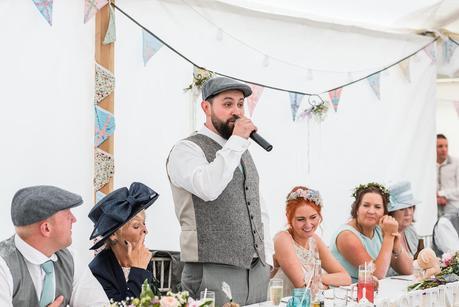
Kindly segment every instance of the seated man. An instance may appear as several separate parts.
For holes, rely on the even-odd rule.
[[[72,242],[72,224],[77,221],[70,209],[82,204],[83,200],[80,196],[53,186],[34,186],[21,189],[13,197],[11,208],[11,217],[16,230],[16,234],[0,243],[0,306],[41,306],[108,306],[108,299],[99,283],[89,271],[87,266],[82,269],[75,266],[74,256],[67,248]]]

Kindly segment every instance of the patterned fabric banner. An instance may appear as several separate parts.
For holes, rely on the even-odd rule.
[[[84,23],[85,23],[91,19],[97,12],[99,10],[108,3],[108,0],[85,0],[84,13]]]
[[[95,170],[94,187],[96,191],[101,189],[104,185],[108,183],[113,176],[114,172],[114,161],[113,156],[106,152],[96,147],[95,154]]]
[[[341,95],[342,89],[344,88],[340,88],[333,90],[327,93],[329,93],[330,100],[333,107],[336,113],[337,111],[339,102]]]
[[[289,93],[292,116],[293,121],[295,121],[299,107],[304,96],[303,94],[302,94],[290,92]]]
[[[431,64],[435,63],[436,61],[436,55],[435,42],[434,42],[430,44],[423,49],[427,55],[431,60]]]
[[[46,20],[49,24],[50,25],[52,25],[52,16],[53,4],[53,0],[33,0],[34,3],[37,8],[40,12],[41,14]]]
[[[252,90],[252,95],[251,95],[248,97],[247,98],[250,117],[252,117],[254,110],[259,100],[260,99],[264,89],[264,87],[257,85],[248,83],[248,84]]]
[[[95,146],[97,147],[105,141],[109,136],[113,135],[115,128],[115,120],[113,114],[95,105],[95,120],[96,124],[95,131]]]
[[[408,82],[411,82],[410,69],[410,58],[408,58],[403,61],[399,63],[399,67],[403,75]]]
[[[369,76],[367,79],[374,93],[379,100],[380,100],[380,73],[376,73],[376,74]]]
[[[143,56],[144,66],[147,66],[146,65],[149,60],[163,45],[158,39],[149,33],[142,29],[143,43]]]
[[[445,63],[449,63],[451,58],[453,55],[458,45],[449,39],[447,39],[443,44],[443,59]]]
[[[115,85],[115,78],[112,72],[100,65],[96,63],[95,72],[95,104],[99,103],[113,92]]]
[[[106,194],[104,194],[104,193],[100,191],[96,191],[96,193],[95,197],[96,203],[100,201],[102,198],[106,196]]]
[[[115,14],[114,10],[110,5],[109,7],[109,21],[108,26],[104,39],[103,44],[106,45],[113,43],[116,41],[116,31]]]

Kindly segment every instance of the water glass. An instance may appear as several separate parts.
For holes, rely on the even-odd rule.
[[[360,301],[363,296],[364,289],[365,289],[365,293],[366,299],[372,303],[374,303],[374,295],[375,289],[374,291],[375,284],[373,278],[373,266],[371,265],[366,264],[364,265],[359,265],[358,271],[357,296],[357,301]]]
[[[292,296],[289,300],[287,304],[287,307],[310,307],[311,297],[311,293],[309,288],[294,288],[292,291]]]
[[[269,299],[273,305],[279,305],[281,300],[283,296],[283,280],[281,279],[271,279],[269,283]]]
[[[205,301],[212,301],[212,302],[209,306],[211,307],[215,307],[215,292],[213,291],[201,291],[200,296],[200,300],[204,302]]]

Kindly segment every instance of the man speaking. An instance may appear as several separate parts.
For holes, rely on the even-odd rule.
[[[268,217],[260,200],[258,175],[256,167],[248,150],[250,134],[257,129],[250,119],[244,116],[244,100],[253,93],[248,85],[224,77],[217,77],[209,80],[203,85],[201,107],[207,117],[204,126],[195,134],[177,143],[172,149],[167,162],[167,169],[175,205],[175,211],[181,226],[180,244],[181,248],[181,259],[185,264],[182,276],[182,286],[194,297],[199,298],[201,290],[215,291],[216,306],[222,306],[226,299],[221,289],[223,280],[230,285],[234,301],[242,305],[252,304],[266,300],[272,254],[272,245],[268,227]],[[269,247],[265,249],[265,241]]]

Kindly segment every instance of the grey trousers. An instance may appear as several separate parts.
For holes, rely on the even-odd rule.
[[[261,264],[263,263],[257,258],[252,264],[250,269],[246,269],[230,265],[209,263],[185,263],[182,273],[182,278],[181,282],[184,290],[189,291],[191,298],[200,299],[200,293],[206,289],[215,292],[215,306],[220,306],[229,301],[221,289],[223,280],[230,286],[233,298],[233,302],[243,305],[253,304],[266,301],[270,272],[270,266]]]

